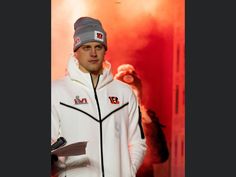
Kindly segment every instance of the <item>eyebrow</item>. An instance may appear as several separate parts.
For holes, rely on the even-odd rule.
[[[80,46],[83,47],[91,46],[92,45],[88,45],[84,44]]]
[[[92,45],[88,44],[84,44],[80,46],[83,47],[83,46],[86,47],[92,47]],[[102,46],[104,45],[101,44],[97,44],[93,47]]]

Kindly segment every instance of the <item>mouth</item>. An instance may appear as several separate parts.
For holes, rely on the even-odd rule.
[[[92,59],[94,60],[89,60],[89,63],[94,64],[98,63],[100,61],[97,59]]]

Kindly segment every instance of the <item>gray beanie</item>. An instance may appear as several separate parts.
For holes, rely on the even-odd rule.
[[[75,30],[73,38],[74,38],[74,46],[73,48],[74,52],[82,45],[88,42],[90,42],[94,41],[102,43],[105,47],[106,51],[107,49],[107,44],[106,33],[104,30],[100,21],[96,19],[89,17],[80,17],[74,24],[74,30]]]

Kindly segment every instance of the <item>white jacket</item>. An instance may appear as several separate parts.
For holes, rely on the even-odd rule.
[[[63,162],[65,166],[58,177],[134,177],[143,160],[146,150],[146,144],[141,125],[141,118],[136,98],[133,92],[128,85],[113,79],[110,69],[110,65],[106,60],[104,69],[98,80],[97,86],[94,90],[91,78],[90,73],[84,73],[78,69],[78,62],[73,56],[69,59],[68,66],[68,75],[63,79],[52,82],[52,98],[51,137],[54,141],[61,136],[67,140],[67,144],[83,141],[87,141],[86,154],[79,156],[67,156]]]

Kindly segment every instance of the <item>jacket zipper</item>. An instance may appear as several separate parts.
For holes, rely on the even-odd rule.
[[[102,134],[103,136],[102,129],[102,123],[101,116],[101,112],[98,99],[97,95],[96,90],[99,80],[100,75],[98,75],[98,77],[97,82],[95,87],[94,88],[93,78],[92,80],[92,75],[90,74],[93,87],[94,91],[95,98],[97,105],[99,117],[100,134],[100,138],[101,154],[101,163],[102,173],[102,177],[105,177],[104,171],[104,167],[103,154],[103,141]]]

